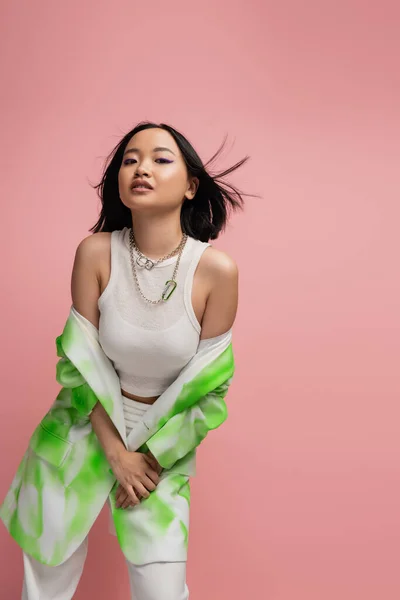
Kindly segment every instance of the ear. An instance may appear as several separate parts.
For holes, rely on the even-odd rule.
[[[185,198],[189,200],[193,199],[197,191],[199,184],[199,179],[196,177],[192,177],[190,180],[188,188],[186,193],[185,194]]]

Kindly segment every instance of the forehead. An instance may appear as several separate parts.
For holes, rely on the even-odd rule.
[[[154,147],[162,146],[171,149],[175,154],[179,155],[179,148],[171,134],[166,130],[159,128],[148,128],[137,133],[131,138],[126,147],[126,150],[134,147],[144,151],[152,151]]]

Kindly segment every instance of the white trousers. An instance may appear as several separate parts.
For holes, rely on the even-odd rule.
[[[72,600],[82,574],[88,547],[88,537],[63,564],[56,566],[45,565],[23,552],[24,574],[22,600]],[[157,562],[140,565],[135,565],[126,560],[128,569],[132,600],[188,600],[189,592],[186,582],[186,562]]]

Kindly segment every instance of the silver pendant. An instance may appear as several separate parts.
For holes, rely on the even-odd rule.
[[[136,262],[139,266],[143,268],[143,267],[149,270],[153,268],[155,263],[150,259],[144,256],[140,256],[136,258]]]

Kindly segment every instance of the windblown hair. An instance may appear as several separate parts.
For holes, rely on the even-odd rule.
[[[94,186],[101,201],[102,206],[98,221],[89,231],[95,233],[100,231],[109,232],[132,226],[132,217],[130,209],[124,205],[120,198],[118,182],[118,173],[121,165],[124,152],[131,138],[141,130],[152,128],[160,128],[169,132],[173,137],[181,152],[189,174],[198,178],[199,182],[198,188],[194,198],[183,202],[181,210],[181,227],[183,232],[199,240],[207,242],[211,239],[216,239],[225,228],[231,211],[243,208],[243,196],[252,196],[243,192],[236,187],[221,179],[234,171],[250,158],[247,156],[229,168],[221,172],[212,174],[206,167],[211,164],[220,153],[224,146],[226,138],[218,150],[205,165],[187,139],[174,128],[164,123],[158,124],[148,121],[142,121],[124,136],[106,159],[102,177],[100,182]]]

